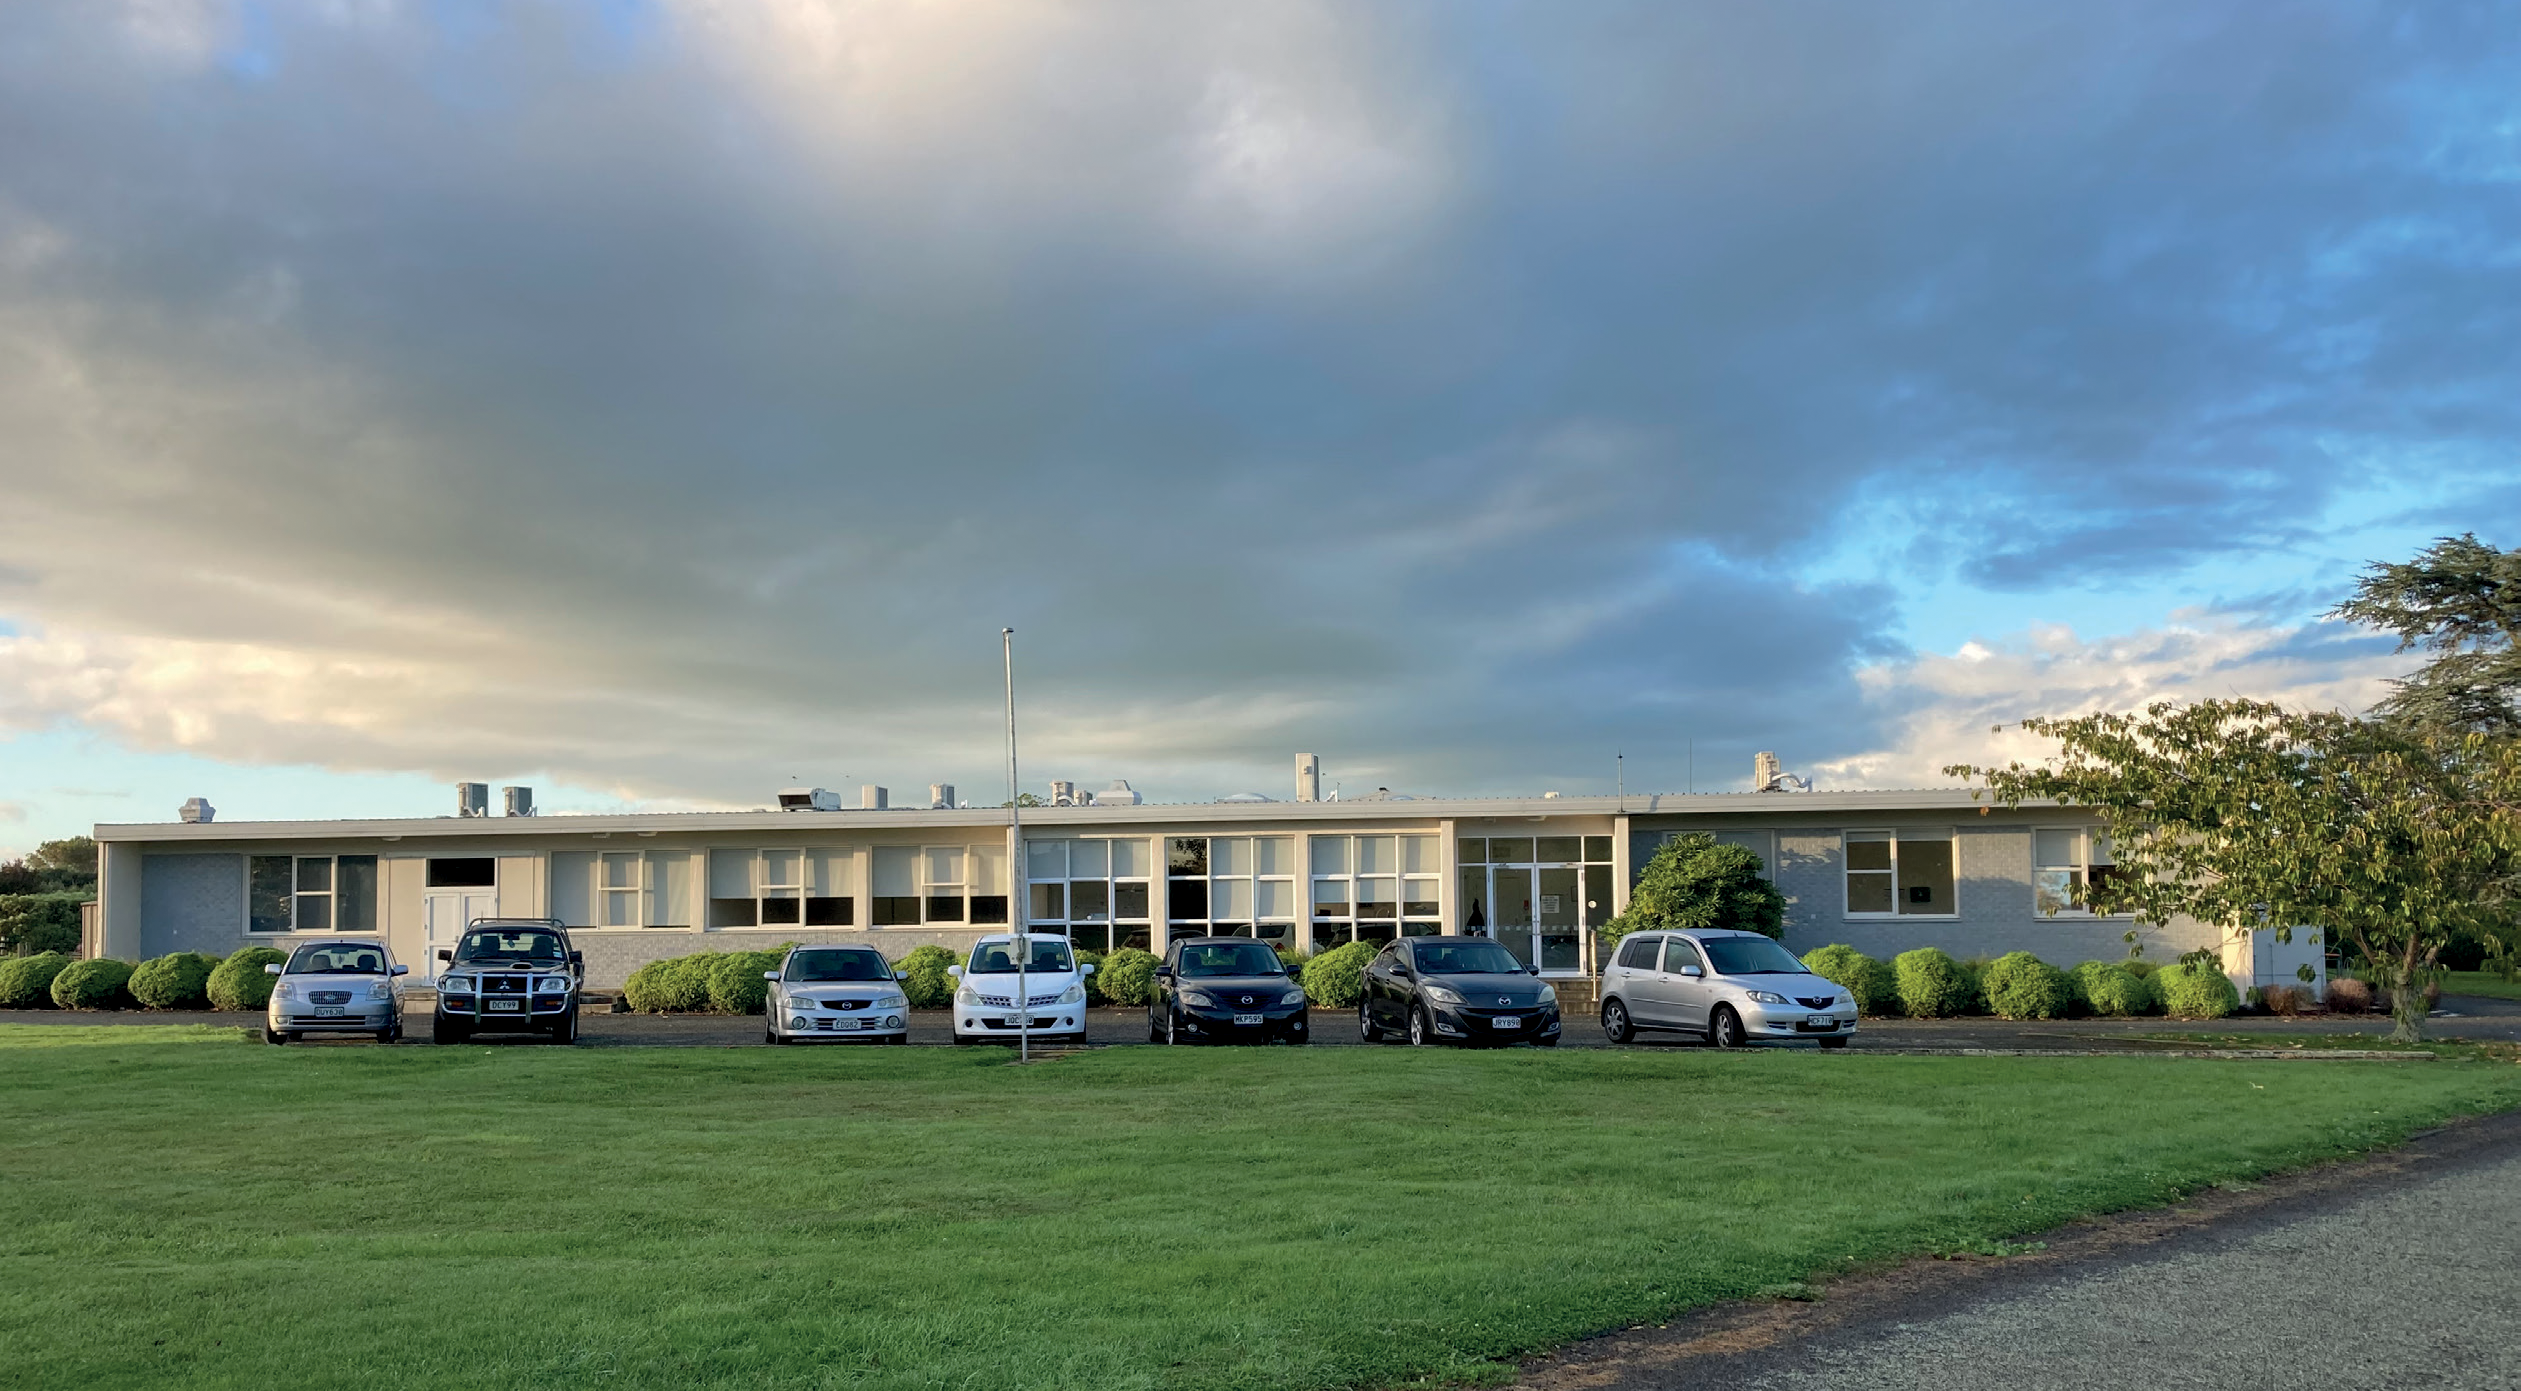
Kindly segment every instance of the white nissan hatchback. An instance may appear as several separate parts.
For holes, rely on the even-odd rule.
[[[966,964],[947,968],[958,983],[953,1007],[955,1040],[959,1044],[991,1040],[1014,1042],[1021,1019],[1032,1036],[1050,1041],[1084,1043],[1088,1031],[1084,979],[1095,967],[1077,962],[1067,940],[1057,935],[1029,934],[1022,1011],[1015,997],[1018,985],[1014,937],[1007,935],[984,937],[976,943]]]

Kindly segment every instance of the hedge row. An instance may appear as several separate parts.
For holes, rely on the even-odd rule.
[[[1940,1018],[1983,1013],[2020,1021],[2088,1015],[2131,1016],[2166,1014],[2179,1018],[2210,1019],[2232,1014],[2240,1005],[2238,994],[2225,974],[2213,964],[2156,966],[2140,961],[2085,961],[2068,972],[2025,952],[2013,952],[1992,961],[1959,961],[1937,948],[1915,948],[1885,963],[1835,943],[1805,955],[1805,967],[1848,990],[1864,1015]]]
[[[199,953],[176,953],[136,964],[109,958],[79,960],[55,951],[0,962],[0,1009],[60,1008],[82,1010],[126,1009],[259,1011],[267,1004],[273,982],[262,966],[287,959],[284,953],[267,947],[245,947],[223,959]]]
[[[642,1012],[704,1012],[732,1015],[762,1014],[769,987],[763,973],[777,969],[793,943],[767,949],[735,951],[706,951],[678,957],[653,960],[636,969],[625,984],[623,994],[631,1009]]]

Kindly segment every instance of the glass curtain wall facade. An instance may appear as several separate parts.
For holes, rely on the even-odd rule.
[[[1437,935],[1442,931],[1439,838],[1430,834],[1320,835],[1310,837],[1311,903],[1311,950],[1318,953],[1349,941],[1390,941],[1397,935]]]
[[[1077,949],[1104,952],[1126,946],[1152,950],[1151,843],[1144,838],[1078,839],[1027,841],[1028,928],[1066,934]]]
[[[1288,836],[1169,837],[1166,842],[1166,904],[1169,929],[1175,935],[1254,936],[1285,952],[1295,950],[1297,921],[1294,837]]]

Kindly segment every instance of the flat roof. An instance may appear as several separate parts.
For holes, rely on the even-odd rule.
[[[1233,823],[1237,824],[1669,816],[1763,818],[1833,812],[1876,813],[1906,810],[1963,810],[1992,805],[1983,794],[1964,788],[1890,790],[1490,798],[1423,798],[1301,802],[1223,802],[1023,808],[1022,821],[1030,827],[1111,828],[1140,824]],[[931,828],[997,828],[1006,825],[1005,807],[984,807],[606,814],[98,824],[92,833],[98,842],[204,842],[316,838],[466,838],[816,830],[846,831]]]

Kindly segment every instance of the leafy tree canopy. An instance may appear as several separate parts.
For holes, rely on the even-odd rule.
[[[1719,844],[1705,834],[1689,833],[1666,842],[1647,863],[1632,889],[1627,909],[1604,926],[1601,936],[1613,942],[1633,931],[1726,929],[1756,932],[1783,939],[1785,898],[1765,877],[1759,856],[1739,846]]]
[[[97,877],[97,852],[93,840],[82,836],[44,842],[24,858],[0,863],[0,894],[37,894],[93,892]]]
[[[2482,733],[2501,738],[2521,734],[2521,551],[2504,551],[2479,541],[2473,533],[2440,539],[2409,562],[2373,564],[2358,581],[2354,597],[2338,605],[2329,615],[2397,633],[2401,650],[2418,649],[2437,654],[2411,677],[2393,683],[2393,694],[2372,711],[2376,717],[2412,730],[2447,735]]]
[[[2181,915],[2233,931],[2313,929],[2352,947],[2393,995],[2399,1037],[2421,1033],[2423,991],[2453,933],[2465,928],[2485,939],[2495,960],[2510,960],[2521,945],[2507,910],[2521,867],[2521,742],[2473,732],[2451,739],[2332,712],[2297,713],[2257,700],[2151,704],[2144,712],[2026,720],[2022,727],[2060,741],[2060,756],[2040,766],[1950,767],[1948,773],[1978,779],[2003,806],[2041,800],[2094,808],[2104,817],[2120,871],[2083,891],[2092,907],[2159,925]]]

